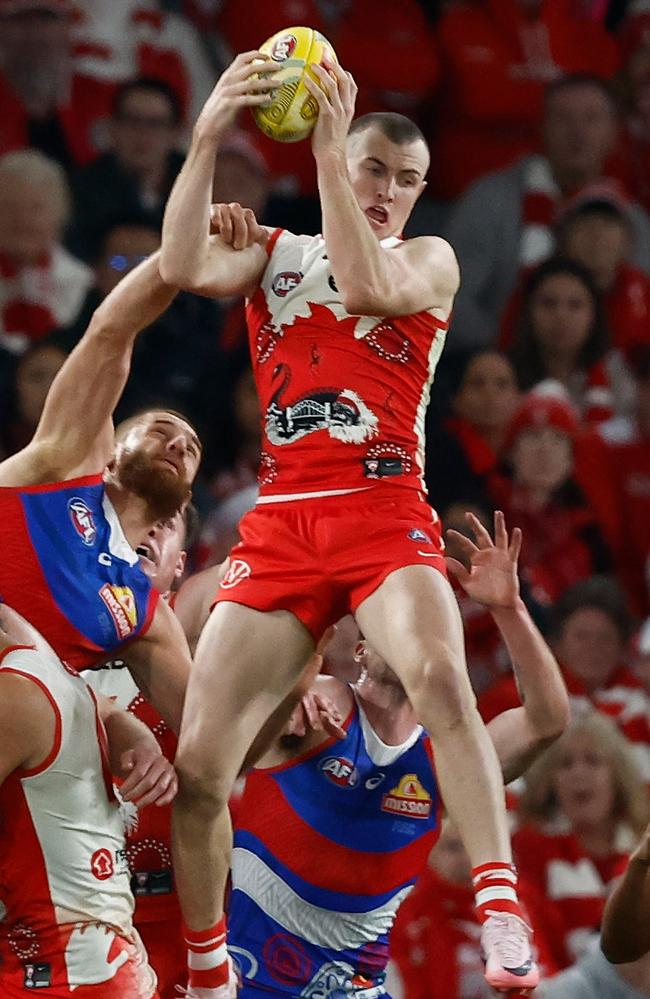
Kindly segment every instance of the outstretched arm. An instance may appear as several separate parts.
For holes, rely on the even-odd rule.
[[[129,669],[138,687],[174,731],[179,732],[184,699],[191,666],[189,649],[180,624],[175,615],[164,600],[160,600],[157,604],[153,622],[145,635],[130,643],[125,653]]]
[[[348,173],[346,140],[354,112],[357,88],[350,74],[325,57],[322,66],[313,65],[313,72],[319,78],[320,86],[305,76],[305,84],[319,105],[319,117],[313,132],[312,147],[316,162],[323,219],[323,233],[334,277],[346,311],[356,315],[403,316],[434,308],[439,309],[444,320],[449,315],[459,283],[458,265],[452,249],[445,240],[434,236],[421,237],[403,242],[397,248],[382,248],[356,198]],[[424,175],[414,180],[414,188],[424,189]],[[361,165],[360,169],[374,170],[373,162]]]
[[[615,964],[633,962],[650,952],[650,825],[640,843],[631,855],[626,872],[616,885],[606,904],[601,932],[601,947],[608,960]]]
[[[258,282],[267,262],[266,252],[260,242],[243,248],[230,244],[219,235],[210,235],[211,194],[215,159],[221,141],[240,109],[263,104],[277,84],[267,75],[259,79],[260,60],[267,61],[268,57],[256,50],[240,54],[223,73],[198,118],[186,160],[172,190],[164,216],[160,269],[164,280],[189,290],[216,297],[247,294]]]
[[[495,515],[495,540],[473,514],[466,514],[476,536],[476,543],[456,532],[451,532],[470,560],[469,571],[456,559],[447,558],[447,564],[469,596],[488,607],[499,629],[510,654],[523,706],[501,713],[489,723],[488,729],[500,760],[506,783],[520,776],[540,753],[564,731],[569,719],[568,695],[556,659],[534,623],[519,593],[517,563],[522,541],[521,532],[516,528],[509,542],[503,514],[499,510]]]
[[[178,290],[165,284],[160,277],[156,252],[125,277],[97,308],[85,333],[58,373],[49,391],[41,418],[32,441],[26,448],[0,465],[0,485],[26,485],[94,473],[102,470],[112,453],[113,443],[112,415],[129,375],[133,345],[137,334],[152,323],[170,304]]]

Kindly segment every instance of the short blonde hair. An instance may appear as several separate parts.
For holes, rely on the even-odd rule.
[[[65,173],[60,164],[34,149],[25,149],[10,152],[0,157],[0,184],[4,186],[9,181],[16,179],[44,189],[52,203],[57,223],[62,226],[66,225],[71,215],[72,203],[70,190]]]
[[[520,801],[519,812],[522,819],[541,823],[553,818],[559,807],[554,786],[554,779],[567,744],[576,735],[586,735],[609,764],[614,784],[616,817],[627,824],[639,834],[643,831],[650,817],[650,799],[641,773],[636,763],[630,744],[610,718],[597,711],[590,711],[577,717],[560,738],[530,767],[525,776],[526,789]]]

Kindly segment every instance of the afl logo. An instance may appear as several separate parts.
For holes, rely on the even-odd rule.
[[[320,765],[320,769],[327,778],[339,787],[346,788],[353,788],[359,783],[359,774],[355,766],[349,759],[345,758],[329,757],[322,761]]]
[[[97,538],[97,531],[91,510],[83,499],[75,497],[68,501],[68,512],[73,525],[77,533],[85,545],[92,546]]]
[[[298,272],[287,271],[275,275],[272,282],[272,290],[277,296],[282,298],[295,289],[300,283],[302,279],[302,275]]]
[[[275,61],[282,62],[291,57],[297,45],[297,40],[295,36],[291,34],[286,34],[276,40],[271,51],[271,58]]]
[[[244,580],[251,576],[252,570],[248,563],[240,559],[232,560],[229,568],[221,583],[221,587],[225,589],[229,589],[234,587]]]

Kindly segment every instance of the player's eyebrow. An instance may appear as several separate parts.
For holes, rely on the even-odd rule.
[[[411,168],[407,167],[399,171],[400,175],[408,174],[412,175],[416,178],[420,179],[422,175],[421,171],[416,168]],[[378,158],[373,156],[369,156],[365,158],[365,162],[369,162],[377,165],[386,169],[386,164]]]
[[[175,421],[163,418],[156,418],[153,425],[162,425],[174,427],[178,425]],[[190,435],[191,441],[198,450],[202,450],[202,446],[200,441],[196,434],[191,430]]]

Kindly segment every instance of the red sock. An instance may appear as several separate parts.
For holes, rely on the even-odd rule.
[[[472,869],[472,875],[477,915],[482,925],[490,915],[505,913],[513,914],[518,916],[525,921],[518,898],[517,891],[518,878],[516,869],[514,865],[502,862],[491,862]]]
[[[227,983],[229,978],[229,967],[227,958],[226,939],[226,921],[224,915],[216,924],[207,930],[199,931],[193,931],[184,924],[184,935],[188,950],[189,985],[199,988],[217,988]]]

